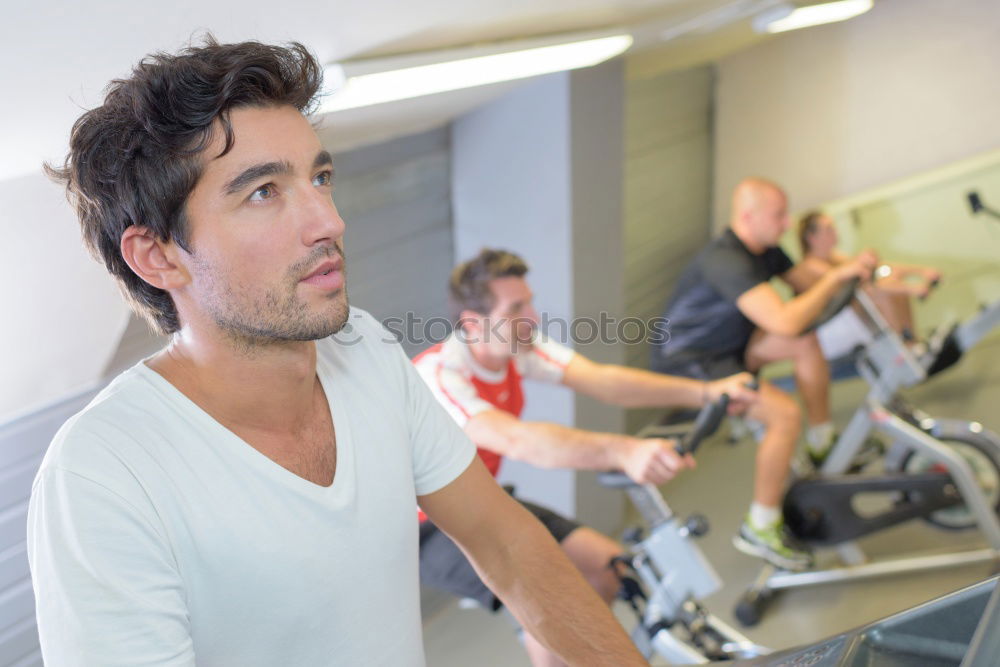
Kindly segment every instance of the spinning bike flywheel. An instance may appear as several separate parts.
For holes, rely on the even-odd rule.
[[[1000,513],[1000,451],[990,442],[977,437],[971,432],[967,435],[954,435],[950,437],[939,437],[940,441],[955,450],[965,461],[972,471],[978,485],[991,507]],[[926,521],[938,527],[951,530],[959,530],[977,527],[976,520],[965,504],[959,504],[954,506],[938,510],[925,517]],[[900,469],[910,473],[933,472],[947,472],[945,467],[921,453],[911,452],[901,462]]]

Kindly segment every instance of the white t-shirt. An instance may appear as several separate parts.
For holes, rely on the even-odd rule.
[[[57,433],[35,481],[28,516],[28,544],[43,657],[49,667],[136,665],[262,666],[383,665],[394,667],[424,664],[419,603],[416,496],[434,492],[454,480],[471,463],[475,449],[431,395],[395,341],[368,313],[352,308],[350,325],[337,335],[317,343],[317,372],[330,404],[336,436],[337,468],[332,486],[319,487],[276,464],[230,432],[143,363],[123,373]]]

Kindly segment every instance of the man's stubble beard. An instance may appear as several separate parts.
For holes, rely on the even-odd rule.
[[[308,258],[290,268],[282,286],[256,293],[252,285],[229,285],[220,280],[216,269],[202,265],[201,277],[205,282],[207,297],[206,307],[215,324],[237,348],[249,352],[256,349],[285,343],[318,340],[338,333],[346,325],[349,314],[349,302],[346,281],[347,273],[345,256],[339,247],[331,246],[312,253]],[[297,296],[297,288],[303,272],[325,257],[332,257],[334,252],[341,257],[345,284],[341,289],[329,295],[330,308],[315,314],[310,314],[306,303]]]

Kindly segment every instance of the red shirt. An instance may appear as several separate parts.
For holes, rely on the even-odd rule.
[[[565,370],[575,353],[572,349],[545,339],[539,339],[530,350],[518,353],[509,360],[507,368],[498,372],[485,369],[476,363],[464,342],[453,333],[449,338],[417,355],[413,360],[418,371],[440,403],[463,429],[470,418],[481,412],[498,409],[520,418],[524,403],[522,377],[553,383],[560,382]],[[479,455],[492,475],[498,475],[503,456],[485,447],[477,447]]]

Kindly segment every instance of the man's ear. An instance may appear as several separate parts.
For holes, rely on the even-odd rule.
[[[120,241],[120,250],[125,261],[133,271],[143,280],[153,286],[166,291],[180,287],[188,283],[190,279],[185,267],[177,261],[178,248],[174,242],[159,240],[153,232],[144,226],[132,225],[125,230]]]

